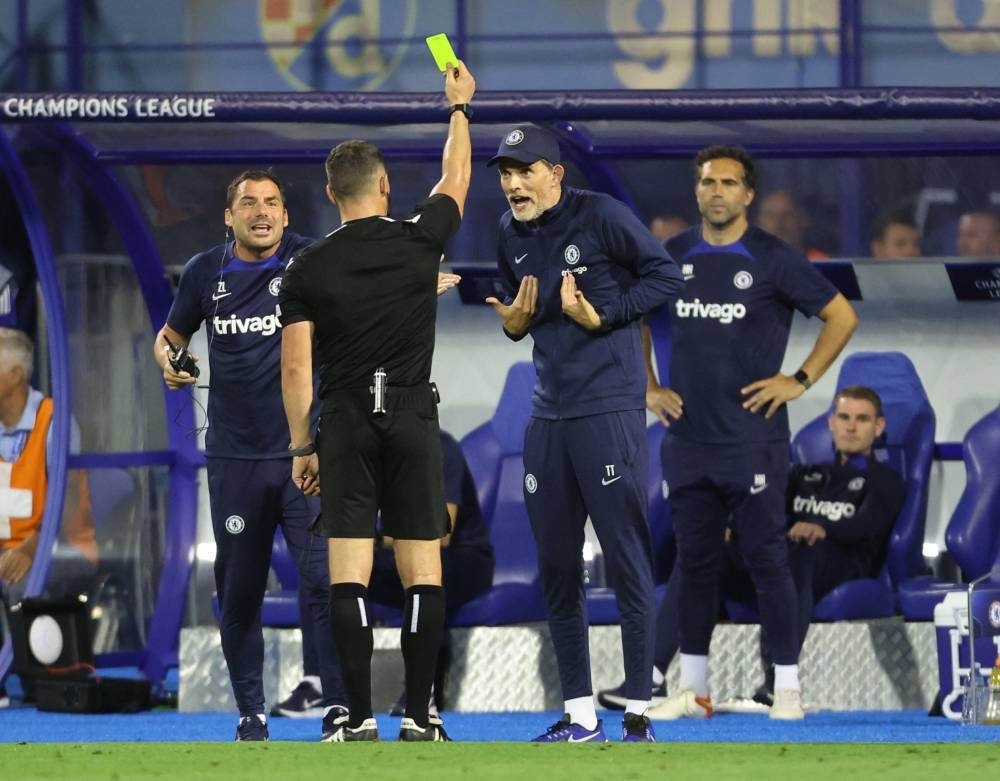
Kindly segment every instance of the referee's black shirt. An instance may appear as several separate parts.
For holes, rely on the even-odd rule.
[[[369,387],[375,369],[384,366],[390,386],[409,386],[429,382],[434,346],[439,262],[446,242],[458,229],[461,215],[454,199],[439,193],[418,204],[411,215],[402,220],[376,216],[349,221],[322,239],[299,252],[289,263],[282,280],[279,301],[282,326],[309,320],[315,325],[314,339],[320,362],[320,400],[326,400],[334,390]]]

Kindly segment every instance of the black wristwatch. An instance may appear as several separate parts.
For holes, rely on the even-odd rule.
[[[452,104],[449,111],[449,116],[456,112],[462,112],[466,117],[470,122],[473,114],[471,104],[467,103]]]
[[[600,325],[599,330],[603,331],[607,331],[612,330],[606,314],[603,310],[596,310],[599,318]]]
[[[808,390],[812,386],[812,382],[807,373],[802,369],[800,369],[794,373],[793,378],[801,384]]]
[[[316,452],[315,442],[311,442],[299,448],[289,448],[289,454],[294,457],[302,457],[311,455]]]

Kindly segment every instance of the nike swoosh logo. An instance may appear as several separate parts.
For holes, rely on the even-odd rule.
[[[685,281],[688,281],[696,277],[695,276],[694,274],[686,274],[682,276]]]
[[[602,485],[605,486],[609,485],[620,479],[621,479],[622,475],[618,475],[610,479],[602,478]]]
[[[749,489],[750,495],[756,495],[760,493],[768,487],[767,483],[757,486],[753,486]]]
[[[526,258],[528,253],[526,253],[520,256],[515,256],[514,260],[515,264],[519,264]]]
[[[221,293],[222,294],[217,293],[212,295],[211,300],[216,301],[224,297],[231,295],[231,292]]]
[[[569,737],[567,742],[571,743],[582,742],[587,742],[592,741],[598,737],[598,733],[595,733],[589,736],[577,739],[572,736]]]

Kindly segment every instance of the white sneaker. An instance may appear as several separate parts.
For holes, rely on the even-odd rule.
[[[805,715],[801,700],[801,692],[797,689],[776,689],[774,693],[774,700],[769,713],[770,719],[781,720],[803,720]]]
[[[712,715],[713,710],[710,696],[704,698],[697,696],[690,690],[682,690],[667,697],[660,703],[651,707],[646,711],[646,715],[653,720],[675,720],[681,718],[707,718]]]
[[[714,712],[721,713],[746,714],[760,714],[762,715],[770,713],[770,706],[759,702],[751,698],[741,697],[735,697],[723,701],[714,706]]]

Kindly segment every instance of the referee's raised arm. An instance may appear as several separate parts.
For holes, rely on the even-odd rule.
[[[445,73],[445,93],[450,105],[449,134],[444,146],[442,157],[442,176],[430,194],[443,193],[453,198],[462,214],[471,176],[471,143],[469,129],[469,119],[471,115],[470,102],[475,92],[476,85],[475,80],[462,61],[453,65],[449,63]]]

